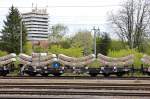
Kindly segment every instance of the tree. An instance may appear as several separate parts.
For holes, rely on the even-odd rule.
[[[98,54],[99,53],[100,53],[104,55],[107,55],[108,52],[110,47],[111,41],[110,37],[109,37],[108,33],[104,32],[105,33],[101,35],[103,36],[97,38],[96,42],[97,46],[97,50],[96,48]]]
[[[57,43],[61,41],[63,37],[66,33],[68,29],[67,27],[61,24],[57,24],[53,26],[52,25],[51,33],[49,39],[50,43]]]
[[[148,37],[148,33],[150,32],[149,28],[150,24],[150,1],[148,0],[127,0],[122,6],[122,7],[118,12],[117,14],[111,14],[110,19],[112,23],[112,25],[115,31],[123,42],[127,42],[129,46],[129,48],[136,48],[140,49],[141,45],[144,41],[145,38]]]
[[[6,16],[6,21],[4,21],[4,25],[2,31],[1,30],[2,34],[1,49],[9,52],[10,53],[17,53],[17,55],[20,51],[20,26],[21,16],[18,10],[18,9],[13,6],[9,9],[9,13],[7,17]],[[27,37],[26,30],[24,24],[22,26],[22,40],[23,46],[25,45],[26,41],[26,35]]]
[[[92,51],[93,46],[92,48],[93,43],[93,39],[91,33],[91,32],[84,30],[85,31],[80,31],[76,33],[74,37],[72,39],[72,45],[73,47],[82,48],[83,50],[83,54],[86,55],[90,54]]]

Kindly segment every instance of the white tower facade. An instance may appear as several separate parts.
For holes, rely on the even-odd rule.
[[[49,17],[47,13],[46,9],[40,9],[34,8],[36,9],[32,9],[32,11],[27,13],[23,13],[22,16],[22,20],[24,23],[27,30],[27,39],[30,41],[39,41],[48,40],[49,30]]]

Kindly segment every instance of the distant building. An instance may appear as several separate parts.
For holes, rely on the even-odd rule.
[[[49,17],[47,13],[46,9],[40,9],[34,8],[36,9],[32,9],[32,11],[27,13],[23,13],[22,15],[23,21],[25,25],[25,26],[27,29],[27,38],[29,41],[36,42],[36,41],[39,42],[47,41],[48,43],[49,28],[49,24],[48,26],[49,22],[48,24]]]

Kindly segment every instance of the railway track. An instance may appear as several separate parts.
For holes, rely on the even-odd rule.
[[[146,98],[145,99],[149,99],[150,95],[150,80],[109,80],[95,79],[90,80],[86,79],[1,79],[0,82],[0,98],[38,98],[42,97],[40,98],[65,99],[77,99],[77,97],[81,99],[81,98],[85,98],[90,99],[94,97],[98,97],[95,99],[106,99],[104,98],[99,98],[101,97],[108,96],[113,97],[121,97],[139,97],[134,99],[140,99],[140,98],[144,99],[145,96]],[[123,98],[118,98],[121,99],[125,99]],[[109,98],[112,99],[114,98]]]
[[[88,79],[88,80],[92,79],[90,80],[95,79],[101,79],[106,80],[104,79],[108,80],[106,79],[111,80],[150,80],[150,77],[117,77],[113,76],[109,77],[97,76],[97,77],[83,76],[61,76],[57,77],[51,76],[46,77],[38,76],[33,77],[25,76],[5,76],[7,77],[0,76],[0,79]]]

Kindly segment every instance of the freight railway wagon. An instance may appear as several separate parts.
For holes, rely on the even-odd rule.
[[[35,76],[37,74],[41,74],[43,76],[48,76],[49,74],[53,74],[55,76],[59,76],[64,73],[68,72],[73,73],[78,73],[85,72],[87,67],[85,69],[85,66],[91,63],[95,60],[95,56],[93,54],[91,55],[79,58],[75,58],[66,56],[62,54],[59,54],[57,57],[55,54],[47,55],[43,55],[36,53],[34,54],[31,55],[33,56],[29,56],[25,54],[20,54],[19,57],[20,64],[21,70],[20,69],[21,74],[23,74],[25,73],[31,76]]]
[[[43,76],[48,76],[50,74],[54,74],[52,75],[57,76],[61,74],[62,72],[63,74],[63,68],[60,68],[60,64],[57,61],[56,55],[54,54],[47,55],[45,54],[39,53],[36,53],[32,54],[32,56],[29,56],[25,54],[20,54],[19,57],[20,65],[21,69],[20,71],[22,75],[25,73],[31,76],[36,76],[34,75],[41,74]]]
[[[98,54],[98,58],[97,58],[99,62],[100,62],[102,66],[100,68],[100,74],[103,74],[105,77],[110,75],[113,74],[117,75],[119,77],[123,76],[124,74],[133,73],[134,69],[133,62],[134,64],[134,55],[129,55],[124,57],[116,58],[108,57],[101,54]]]
[[[65,72],[75,73],[79,74],[83,73],[87,73],[91,75],[91,71],[94,69],[88,67],[88,65],[95,61],[95,55],[93,54],[83,57],[77,58],[71,57],[61,54],[59,54],[58,57],[58,61],[64,68]],[[95,72],[98,72],[96,71],[100,69],[98,68],[94,68]]]
[[[115,58],[105,56],[101,54],[98,54],[98,58],[96,59],[94,55],[93,54],[83,57],[76,58],[67,56],[62,54],[59,54],[57,57],[55,54],[47,55],[42,55],[38,53],[36,53],[31,56],[29,56],[24,54],[20,54],[19,57],[20,65],[21,69],[21,73],[23,74],[25,73],[31,76],[35,76],[36,74],[40,74],[43,76],[49,76],[47,75],[52,74],[55,76],[59,76],[64,73],[78,73],[76,74],[86,73],[92,76],[96,76],[99,74],[101,74],[105,76],[108,76],[112,74],[116,74],[118,76],[122,76],[127,73],[132,72],[134,68],[133,67],[133,63],[134,55],[130,55],[125,57]],[[96,60],[97,60],[98,60],[101,65],[99,67],[95,68],[91,68],[90,64],[94,62]]]
[[[87,56],[79,58],[75,58],[66,56],[62,54],[59,54],[58,57],[58,62],[63,65],[64,65],[65,69],[65,71],[71,69],[71,73],[87,73],[92,76],[98,76],[96,75],[101,74],[105,76],[105,77],[110,75],[113,74],[114,74],[120,77],[121,76],[130,72],[133,72],[134,68],[133,65],[134,59],[134,55],[130,55],[125,57],[115,58],[105,56],[101,54],[98,54],[97,60],[98,60],[101,65],[100,66],[96,68],[91,68],[93,67],[88,65],[90,64],[96,60],[95,55],[92,54],[92,55]]]
[[[14,70],[14,63],[16,60],[16,54],[12,53],[11,54],[4,56],[0,57],[0,76],[6,76],[9,72]]]
[[[145,54],[141,60],[143,64],[141,66],[141,72],[145,75],[146,74],[150,76],[150,56],[146,55]]]

